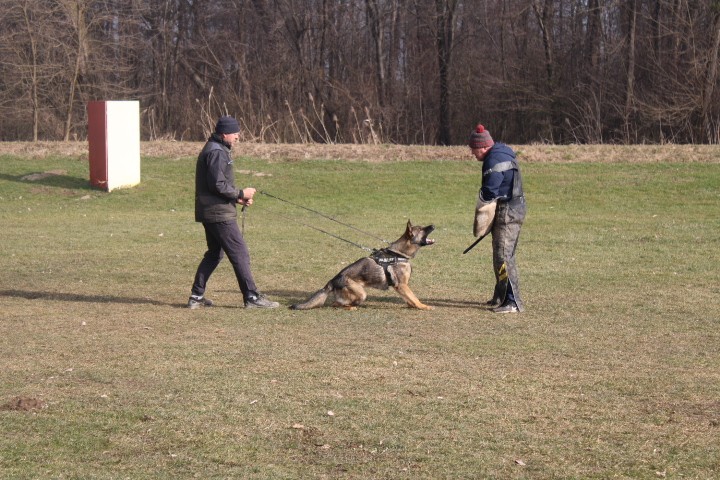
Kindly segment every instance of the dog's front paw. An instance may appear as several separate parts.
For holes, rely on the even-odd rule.
[[[408,304],[408,308],[414,308],[422,310],[432,310],[435,308],[434,307],[420,303],[421,304],[415,305]]]

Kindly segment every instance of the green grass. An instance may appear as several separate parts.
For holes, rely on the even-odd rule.
[[[238,175],[238,181],[322,212],[388,240],[399,237],[408,218],[419,224],[435,223],[437,245],[423,249],[413,263],[412,288],[422,301],[436,307],[428,313],[408,309],[394,292],[371,290],[366,307],[350,312],[327,308],[311,311],[245,311],[229,264],[225,260],[210,281],[208,294],[218,307],[193,312],[183,308],[204,246],[202,227],[193,222],[194,159],[143,158],[141,186],[108,194],[87,187],[88,162],[66,157],[40,159],[0,156],[0,271],[0,406],[18,397],[41,399],[47,408],[28,411],[0,409],[0,478],[251,478],[255,479],[664,478],[710,479],[720,474],[720,454],[720,163],[526,163],[523,170],[529,209],[518,252],[526,314],[498,317],[480,306],[492,291],[490,242],[483,242],[466,256],[479,177],[477,162],[425,161],[375,163],[334,161],[265,161],[236,157],[236,168],[270,175]],[[260,194],[246,216],[246,233],[258,286],[285,307],[304,298],[365,251],[298,224],[312,225],[372,248],[382,242]],[[67,173],[30,183],[24,175],[57,169]]]

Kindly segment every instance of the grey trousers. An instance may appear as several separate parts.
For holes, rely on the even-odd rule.
[[[520,312],[524,311],[524,306],[520,292],[519,276],[516,259],[516,250],[522,225],[526,214],[526,205],[524,196],[505,202],[498,202],[496,213],[492,230],[493,267],[495,273],[496,283],[493,298],[501,304],[508,300],[514,300]]]

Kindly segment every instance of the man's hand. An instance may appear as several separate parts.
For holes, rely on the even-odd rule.
[[[252,187],[247,187],[242,190],[242,198],[238,199],[238,203],[248,206],[253,204],[253,198],[256,192],[256,189]]]

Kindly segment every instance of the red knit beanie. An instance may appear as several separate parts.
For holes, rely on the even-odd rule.
[[[469,139],[468,144],[471,149],[491,147],[495,144],[489,132],[482,124],[478,124],[474,131],[470,135]]]

